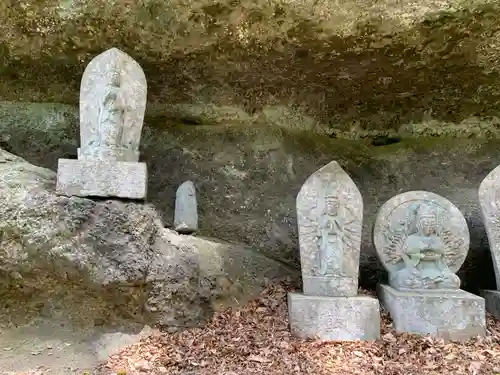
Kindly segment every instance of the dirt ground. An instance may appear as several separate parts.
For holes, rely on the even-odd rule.
[[[99,368],[99,373],[106,374],[139,375],[143,374],[196,375],[231,375],[260,374],[264,375],[295,374],[333,375],[337,374],[430,375],[458,374],[463,375],[500,374],[500,322],[487,316],[487,337],[472,339],[465,343],[446,343],[441,340],[413,335],[396,333],[386,312],[382,312],[382,336],[378,342],[328,342],[299,340],[291,336],[288,325],[286,295],[290,289],[287,285],[270,286],[261,297],[244,306],[217,313],[207,326],[174,333],[158,333],[122,350]]]
[[[145,337],[156,331],[145,326],[124,327],[120,326],[104,328],[99,326],[79,325],[69,321],[62,316],[56,317],[45,314],[36,314],[25,304],[20,303],[9,308],[5,307],[7,300],[3,299],[0,308],[0,375],[87,375],[94,374],[97,367],[113,353],[126,346],[138,342],[141,337]]]

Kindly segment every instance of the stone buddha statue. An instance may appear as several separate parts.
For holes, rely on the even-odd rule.
[[[390,285],[397,289],[458,289],[460,286],[460,278],[452,272],[445,263],[446,245],[443,241],[438,232],[438,226],[439,226],[436,208],[430,204],[421,204],[417,209],[410,233],[402,244],[401,255],[404,267],[397,271],[390,273],[389,278]]]
[[[327,200],[326,205],[319,220],[317,237],[318,251],[318,261],[319,265],[315,272],[319,276],[323,276],[330,273],[336,274],[340,272],[344,245],[343,232],[344,220],[340,213],[340,202],[336,199],[331,198]]]
[[[121,94],[120,83],[120,71],[113,71],[109,81],[104,89],[104,94],[100,103],[98,118],[98,147],[108,149],[109,151],[123,149],[122,140],[124,121],[125,105]]]

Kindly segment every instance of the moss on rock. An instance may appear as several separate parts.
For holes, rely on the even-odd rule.
[[[471,234],[471,252],[460,274],[466,288],[493,287],[493,270],[478,203],[477,189],[482,179],[500,163],[499,140],[483,138],[403,138],[398,142],[381,146],[372,146],[370,139],[358,140],[335,139],[328,136],[264,126],[254,127],[181,125],[156,116],[147,116],[141,144],[141,157],[148,165],[148,198],[160,211],[167,227],[172,225],[176,188],[188,178],[196,184],[199,203],[200,234],[232,242],[242,242],[270,257],[295,267],[299,266],[295,205],[296,195],[307,177],[323,165],[336,159],[359,186],[364,198],[364,213],[361,282],[363,286],[372,286],[384,277],[384,272],[376,257],[371,240],[371,232],[376,214],[382,204],[396,194],[410,190],[428,190],[444,196],[457,205],[467,218]],[[76,157],[77,138],[77,107],[60,105],[60,116],[55,116],[57,105],[48,105],[51,110],[43,111],[40,105],[20,104],[6,106],[0,105],[0,138],[11,152],[25,157],[29,162],[56,170],[58,157]],[[38,116],[45,113],[52,119],[51,127],[39,125],[45,121]]]

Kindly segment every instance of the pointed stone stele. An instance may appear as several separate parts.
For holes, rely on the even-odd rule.
[[[500,166],[498,166],[486,176],[480,185],[479,190],[479,201],[490,248],[496,280],[496,290],[482,290],[481,295],[485,298],[486,304],[486,309],[494,316],[500,320]]]
[[[198,216],[197,207],[196,190],[193,181],[186,181],[180,185],[176,193],[174,221],[174,228],[178,233],[185,234],[190,234],[196,232],[198,229]]]
[[[464,216],[450,201],[434,193],[423,191],[411,191],[394,196],[382,206],[377,216],[373,229],[374,244],[380,259],[389,274],[389,285],[379,284],[377,289],[381,303],[390,313],[396,331],[441,337],[446,340],[466,340],[472,337],[486,335],[485,308],[485,299],[460,289],[460,280],[456,274],[466,258],[469,247],[469,231]]]
[[[97,56],[87,65],[82,78],[80,92],[80,147],[78,151],[78,159],[59,159],[56,190],[58,194],[72,196],[91,196],[142,199],[146,198],[147,182],[147,169],[145,163],[139,163],[139,146],[146,104],[147,84],[143,70],[137,62],[128,55],[115,47]]]
[[[288,298],[289,317],[292,334],[302,338],[315,338],[323,340],[377,340],[380,336],[380,315],[378,299],[367,296],[357,296],[363,208],[362,196],[354,182],[337,162],[333,161],[311,175],[303,185],[297,197],[297,214],[301,263],[303,283],[303,293],[289,293]]]

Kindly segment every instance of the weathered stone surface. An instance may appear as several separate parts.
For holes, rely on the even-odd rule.
[[[356,295],[358,286],[358,279],[351,277],[344,277],[330,276],[326,277],[310,276],[306,277],[302,276],[304,294],[308,295],[325,296],[342,296],[347,297]]]
[[[500,166],[489,173],[481,183],[479,187],[479,201],[486,231],[488,238],[489,247],[491,252],[491,256],[496,277],[497,290],[498,288],[500,291]]]
[[[147,192],[147,171],[145,163],[139,163],[139,146],[146,103],[147,87],[145,75],[138,63],[129,56],[116,48],[112,48],[94,58],[87,67],[83,75],[80,93],[80,147],[77,152],[78,160],[59,159],[56,192],[65,195],[115,197],[135,199],[145,199]]]
[[[489,248],[491,253],[491,258],[495,274],[496,284],[496,290],[481,290],[481,295],[485,298],[486,310],[500,320],[500,224],[500,167],[495,167],[485,178],[481,183],[479,187],[479,202],[484,223],[488,239]]]
[[[174,219],[174,227],[177,232],[187,234],[197,231],[198,227],[198,213],[196,191],[193,181],[187,181],[182,183],[177,190],[176,195]]]
[[[178,248],[186,248],[195,254],[200,268],[201,283],[210,286],[212,301],[215,307],[231,305],[235,303],[244,303],[247,298],[255,295],[271,281],[286,278],[291,281],[298,282],[300,274],[295,270],[280,263],[272,260],[252,249],[215,239],[199,236],[192,236],[180,235],[170,229],[163,229],[162,240]]]
[[[460,279],[455,274],[460,268],[466,258],[470,243],[468,226],[461,212],[448,200],[436,194],[424,191],[411,191],[394,196],[382,206],[377,216],[373,231],[375,247],[382,262],[389,273],[389,284],[394,288],[400,290],[425,289],[460,289]]]
[[[486,332],[485,311],[485,302],[483,298],[461,290],[426,290],[399,291],[388,285],[379,284],[378,289],[379,298],[382,304],[390,313],[395,329],[400,332],[407,332],[426,335],[427,334],[447,340],[458,340],[463,341],[476,336],[484,336]]]
[[[139,161],[139,147],[146,105],[147,89],[146,78],[142,69],[138,63],[129,56],[116,48],[112,48],[95,57],[87,66],[82,77],[80,91],[80,138],[81,146],[78,150],[78,160],[92,159],[134,162]]]
[[[166,226],[173,228],[176,188],[186,180],[191,180],[196,184],[199,208],[199,234],[232,242],[238,241],[300,270],[299,250],[296,215],[296,197],[305,180],[319,168],[335,159],[355,182],[363,196],[364,212],[360,265],[360,285],[371,288],[386,277],[386,270],[379,261],[373,245],[372,232],[377,213],[383,203],[401,192],[413,190],[427,190],[432,191],[452,201],[465,216],[470,230],[471,244],[468,257],[457,274],[462,281],[462,289],[478,294],[479,289],[495,289],[495,277],[478,200],[478,188],[484,177],[500,164],[500,140],[480,138],[457,139],[435,138],[410,139],[402,138],[400,142],[387,145],[373,146],[370,139],[352,141],[273,128],[269,126],[256,128],[236,127],[186,126],[159,115],[148,107],[141,145],[141,158],[148,166],[148,201],[154,203]],[[47,103],[16,103],[0,102],[0,145],[9,151],[22,156],[33,163],[56,171],[58,158],[76,159],[78,143],[78,107]]]
[[[145,163],[112,161],[108,160],[98,160],[86,159],[80,160],[60,159],[58,164],[56,192],[61,195],[87,197],[97,196],[104,197],[115,197],[135,199],[145,199],[147,194],[147,168]]]
[[[496,290],[483,290],[481,291],[481,295],[485,300],[485,302],[486,310],[494,316],[495,318],[500,319],[500,291]]]
[[[297,219],[299,231],[299,243],[304,294],[308,295],[335,296],[355,296],[357,292],[363,211],[363,204],[361,194],[352,179],[347,175],[336,161],[332,161],[318,170],[308,178],[302,187],[297,197]]]
[[[255,1],[252,5],[228,0],[193,0],[188,5],[182,0],[135,2],[124,0],[76,0],[72,1],[46,0],[23,2],[5,0],[0,5],[0,14],[5,15],[0,30],[1,55],[0,97],[8,100],[78,102],[78,86],[83,67],[93,56],[114,45],[140,61],[149,79],[151,101],[163,115],[191,123],[216,123],[229,121],[247,124],[270,123],[289,128],[334,132],[354,137],[362,135],[396,133],[398,129],[417,134],[487,134],[498,133],[500,75],[498,70],[499,4],[494,0],[428,0],[397,2],[389,0],[375,1],[352,0],[338,1],[289,0]]]
[[[289,293],[288,298],[290,328],[293,334],[299,337],[326,340],[340,340],[344,341],[373,340],[380,339],[380,318],[379,303],[377,299],[367,296],[341,297],[308,296],[303,294]]]
[[[12,154],[0,149],[0,286],[0,298],[14,306],[22,306],[20,316],[32,310],[24,305],[44,306],[45,314],[66,313],[73,308],[78,319],[83,316],[93,320],[122,319],[179,326],[200,323],[218,306],[241,301],[257,292],[267,280],[294,275],[288,268],[240,245],[217,243],[208,239],[181,236],[164,228],[159,215],[152,205],[105,200],[95,201],[83,198],[59,196],[55,194],[55,172],[35,166]],[[244,260],[245,273],[240,271]],[[21,303],[24,297],[29,301]]]
[[[157,239],[162,229],[161,221],[153,206],[111,201],[96,202],[88,199],[55,195],[55,174],[51,171],[31,165],[20,158],[1,150],[0,174],[2,181],[0,192],[0,230],[1,234],[0,273],[3,278],[20,285],[29,284],[32,279],[39,281],[35,288],[44,290],[44,284],[51,284],[53,280],[57,280],[56,284],[76,284],[90,293],[98,295],[109,305],[113,305],[118,315],[143,317],[147,319],[155,310],[154,303],[144,309],[142,300],[161,299],[163,304],[170,304],[171,309],[167,310],[171,323],[195,321],[203,318],[204,309],[190,309],[190,306],[204,306],[208,300],[209,291],[199,287],[199,267],[193,254],[172,246],[157,248]],[[170,260],[160,256],[162,252],[170,253]],[[152,269],[151,264],[158,261],[157,269]],[[158,284],[164,289],[157,293]],[[157,311],[161,316],[166,311]]]
[[[311,175],[302,186],[296,201],[303,288],[303,294],[289,293],[288,302],[290,327],[293,334],[302,338],[314,338],[322,340],[374,340],[380,337],[380,316],[378,299],[357,296],[363,208],[362,197],[356,185],[336,161],[332,161]]]

